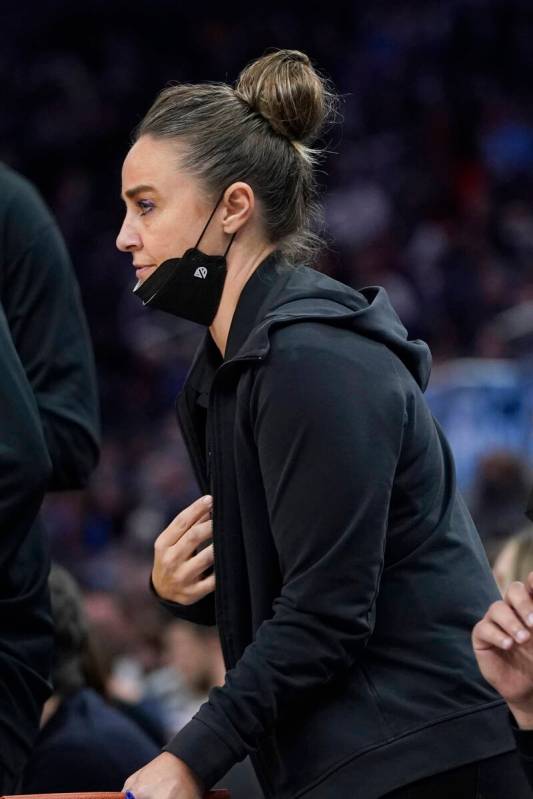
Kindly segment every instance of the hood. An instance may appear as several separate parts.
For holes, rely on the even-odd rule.
[[[244,357],[250,354],[264,354],[269,348],[268,336],[271,326],[301,321],[321,321],[352,329],[359,334],[384,344],[404,363],[423,391],[427,387],[431,369],[431,355],[428,345],[420,340],[409,340],[407,332],[394,309],[384,288],[372,286],[357,291],[313,269],[306,267],[281,266],[267,261],[256,272],[248,282],[239,302],[235,320],[237,328],[241,302],[246,307],[252,294],[257,299],[261,283],[263,288],[270,284],[270,289],[264,297],[256,317],[257,322],[239,349],[239,354]]]

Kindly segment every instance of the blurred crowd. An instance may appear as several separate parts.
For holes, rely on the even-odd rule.
[[[159,89],[171,81],[234,80],[243,66],[270,46],[304,49],[331,77],[342,98],[342,123],[325,134],[327,152],[319,175],[324,188],[327,247],[316,266],[352,286],[384,285],[412,337],[423,337],[431,346],[435,363],[429,398],[457,456],[459,480],[492,560],[515,532],[530,533],[524,512],[533,479],[530,467],[533,445],[533,99],[531,91],[533,10],[528,0],[437,0],[333,4],[325,11],[308,3],[258,10],[249,4],[213,9],[161,0],[156,5],[97,0],[83,6],[56,0],[44,4],[28,3],[28,14],[12,4],[1,10],[0,67],[5,75],[0,120],[0,157],[35,181],[56,215],[70,250],[82,291],[96,353],[104,428],[103,457],[85,494],[48,497],[45,514],[54,556],[75,574],[85,589],[90,620],[105,644],[109,690],[119,699],[149,702],[171,694],[174,700],[164,702],[164,730],[173,732],[220,677],[222,668],[215,639],[162,616],[147,588],[154,537],[198,494],[176,425],[173,405],[202,332],[193,325],[144,310],[132,295],[133,273],[128,259],[113,244],[121,222],[120,167],[133,130]],[[525,548],[515,542],[506,554],[508,567]]]

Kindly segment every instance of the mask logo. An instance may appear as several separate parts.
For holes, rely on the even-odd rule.
[[[205,267],[198,267],[194,273],[194,277],[205,279],[207,276],[207,268]]]

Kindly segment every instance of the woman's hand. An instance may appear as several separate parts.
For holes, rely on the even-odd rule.
[[[533,636],[530,630],[533,626],[533,571],[528,575],[527,586],[520,582],[513,582],[509,587],[503,599],[492,604],[483,618],[473,629],[472,638],[474,650],[482,675],[505,699],[519,726],[523,728],[533,728]]]
[[[199,548],[212,538],[212,523],[210,516],[212,505],[212,497],[204,496],[182,511],[158,537],[154,546],[155,551],[152,575],[152,581],[157,594],[163,599],[186,605],[194,604],[215,589],[215,574],[204,576],[204,572],[214,564],[213,544],[199,550]]]
[[[201,784],[194,774],[184,762],[170,753],[164,752],[152,761],[129,777],[123,787],[123,791],[130,791],[135,799],[202,799],[204,792]]]

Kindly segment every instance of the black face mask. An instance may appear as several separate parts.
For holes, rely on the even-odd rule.
[[[218,309],[222,295],[227,272],[226,257],[235,235],[232,236],[224,255],[210,256],[197,249],[219,205],[222,195],[219,199],[208,220],[195,246],[187,250],[181,258],[174,258],[164,261],[151,276],[133,289],[134,295],[140,298],[145,305],[206,326],[212,323]]]

